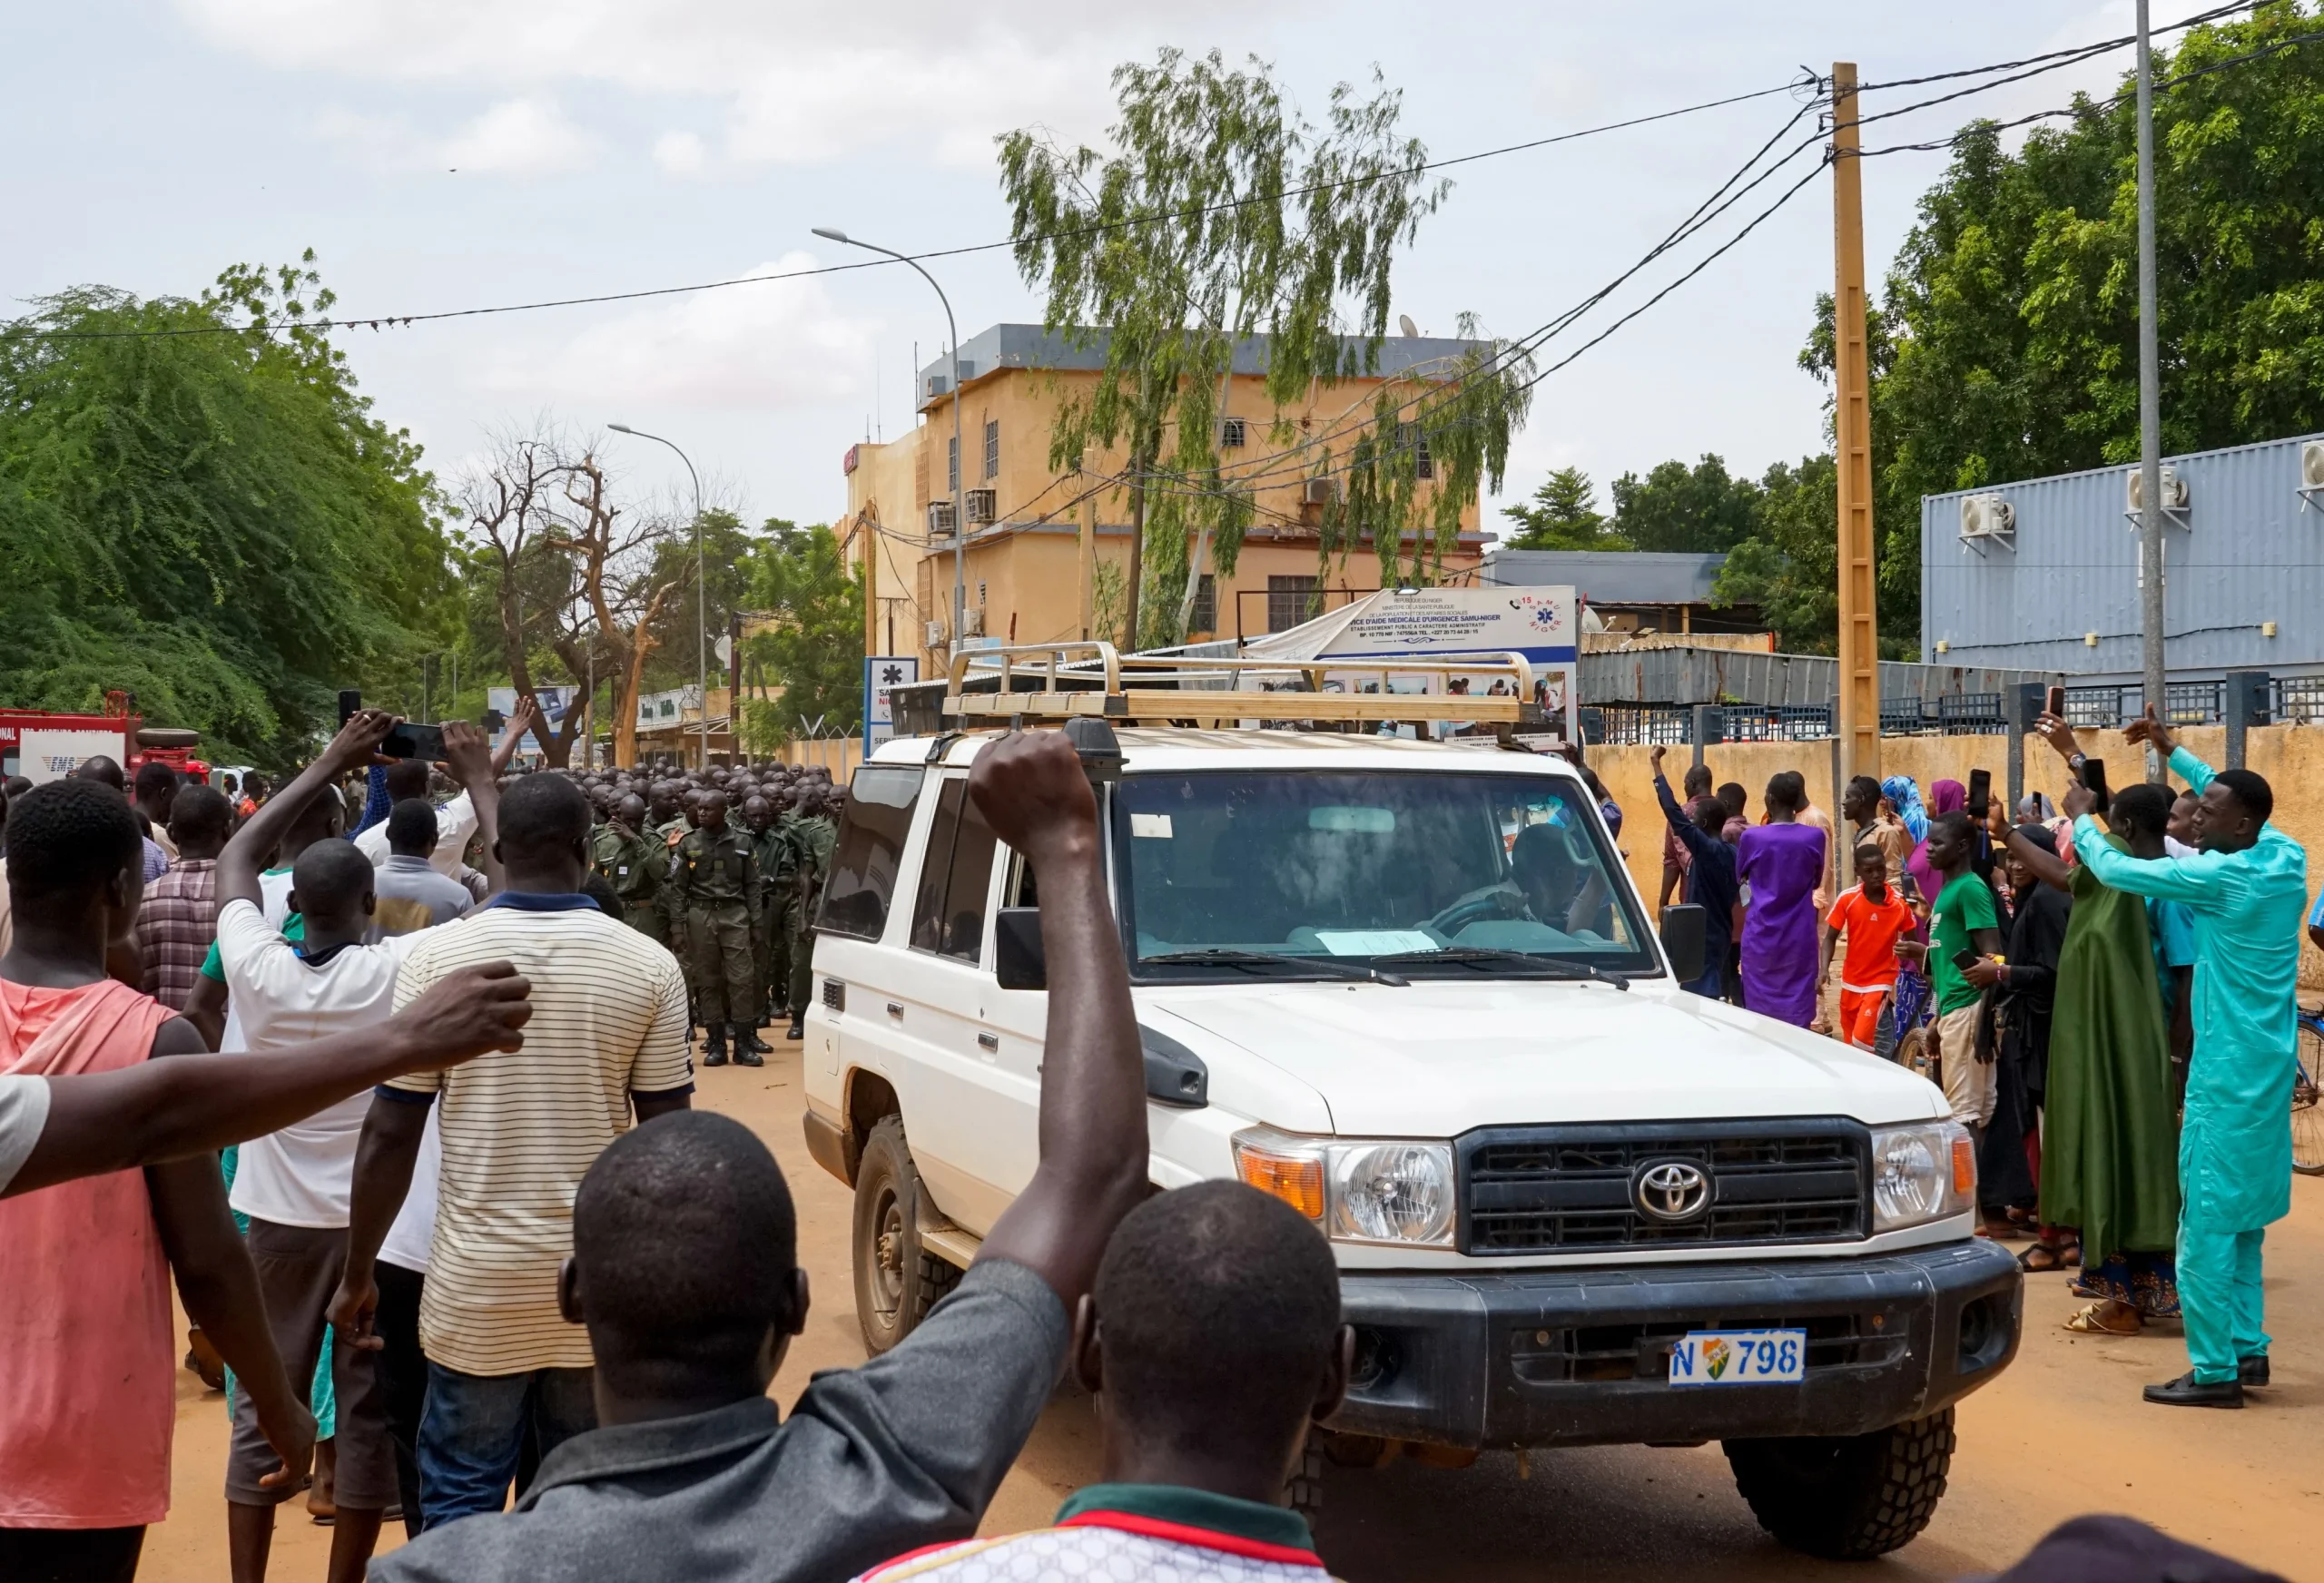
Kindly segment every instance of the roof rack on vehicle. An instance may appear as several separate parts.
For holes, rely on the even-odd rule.
[[[951,658],[940,712],[945,720],[963,723],[1094,716],[1122,721],[1226,723],[1251,720],[1333,723],[1429,720],[1510,726],[1538,725],[1544,717],[1532,698],[1534,672],[1523,655],[1512,652],[1411,657],[1337,656],[1297,661],[1256,661],[1246,657],[1120,654],[1110,642],[1085,641],[961,651]],[[1392,692],[1393,679],[1447,677],[1468,676],[1473,690],[1465,693]],[[1509,691],[1495,695],[1489,687],[1505,681]]]

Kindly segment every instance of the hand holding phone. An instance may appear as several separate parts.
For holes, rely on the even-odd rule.
[[[2062,685],[2051,685],[2046,689],[2045,712],[2053,716],[2063,718],[2065,688]]]
[[[444,734],[441,727],[407,723],[396,726],[379,745],[379,753],[389,758],[440,762],[448,758]]]
[[[1974,769],[1971,772],[1967,791],[1966,808],[1973,820],[1982,825],[1990,816],[1991,792],[1991,772],[1982,769]]]
[[[2090,790],[2095,800],[2094,811],[2102,817],[2108,811],[2111,801],[2103,761],[2093,757],[2085,757],[2080,770],[2080,778],[2083,785]]]

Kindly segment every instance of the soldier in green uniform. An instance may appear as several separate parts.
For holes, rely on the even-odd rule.
[[[790,869],[788,843],[774,822],[772,805],[763,795],[754,790],[743,803],[742,822],[752,837],[761,885],[761,902],[753,916],[754,972],[763,1022],[774,1022],[785,1008],[788,980],[787,937],[783,928],[783,897]]]
[[[694,960],[686,927],[687,920],[669,880],[676,846],[694,827],[685,801],[686,789],[682,782],[665,780],[654,782],[649,794],[650,817],[654,822],[653,839],[661,844],[664,855],[663,882],[658,896],[665,943],[679,961],[688,992],[690,1022],[688,1037],[691,1044],[693,1025],[701,1021]]]
[[[737,1065],[762,1066],[753,1023],[756,1009],[753,971],[752,919],[760,903],[760,884],[751,838],[727,825],[724,794],[713,789],[698,798],[700,826],[679,841],[672,870],[672,884],[686,913],[707,1039],[704,1067],[724,1065],[728,1029],[734,1032]]]
[[[646,829],[647,808],[642,798],[631,793],[615,803],[608,821],[593,831],[593,864],[624,905],[624,921],[658,943],[668,946],[668,932],[661,907],[661,892],[668,864],[668,851]]]
[[[784,920],[789,966],[790,1039],[803,1038],[803,1016],[812,994],[812,923],[835,843],[835,827],[825,795],[829,788],[803,785],[794,792],[793,813],[785,821],[784,832],[793,866],[786,889]]]

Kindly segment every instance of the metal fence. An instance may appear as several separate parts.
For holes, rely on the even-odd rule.
[[[1973,693],[1936,698],[1886,700],[1880,718],[1883,736],[2001,734],[2007,729],[2001,693]],[[1710,706],[1715,740],[1727,742],[1827,741],[1836,734],[1833,705],[1728,704]],[[1585,706],[1579,712],[1584,741],[1613,745],[1683,745],[1692,742],[1692,706],[1610,703]]]
[[[2144,714],[2145,696],[2142,683],[2131,683],[2065,687],[2066,718],[2071,726],[2115,730]],[[2324,675],[2270,678],[2269,718],[2275,723],[2324,723]],[[2167,724],[2202,725],[2223,722],[2226,684],[2216,681],[2168,683],[2165,693]]]

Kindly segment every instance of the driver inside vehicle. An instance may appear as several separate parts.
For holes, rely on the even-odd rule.
[[[1525,916],[1571,935],[1610,933],[1606,880],[1598,865],[1576,860],[1566,828],[1556,823],[1536,823],[1521,830],[1511,850],[1512,878],[1525,906]]]

